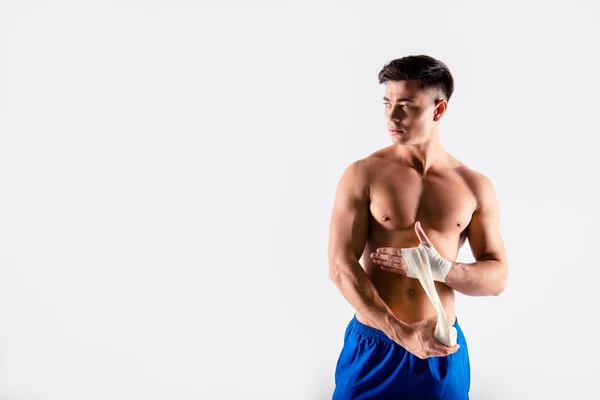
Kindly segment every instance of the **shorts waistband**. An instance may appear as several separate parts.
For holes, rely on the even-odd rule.
[[[348,327],[348,329],[355,332],[369,337],[386,341],[393,343],[396,343],[391,339],[382,331],[378,329],[364,324],[356,318],[356,314],[355,313]],[[461,330],[458,324],[458,319],[459,318],[455,317],[455,321],[453,325],[457,330]]]
[[[365,336],[386,341],[393,342],[384,332],[378,329],[364,324],[357,319],[355,314],[350,322],[349,328],[350,330]]]

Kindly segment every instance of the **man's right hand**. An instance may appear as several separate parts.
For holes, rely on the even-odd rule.
[[[406,329],[402,335],[401,340],[394,340],[408,351],[421,359],[425,359],[431,357],[444,357],[457,351],[460,346],[458,343],[453,347],[449,347],[441,343],[434,338],[434,332],[437,321],[437,316],[432,318],[408,324]]]

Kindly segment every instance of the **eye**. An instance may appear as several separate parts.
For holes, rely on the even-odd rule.
[[[410,105],[404,104],[405,105],[401,105],[401,107],[403,110],[407,110],[411,108]],[[383,103],[386,107],[390,105],[390,104],[391,103],[385,102]]]

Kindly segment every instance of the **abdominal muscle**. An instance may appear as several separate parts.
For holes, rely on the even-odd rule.
[[[368,242],[363,253],[362,262],[363,267],[382,299],[388,306],[396,317],[407,324],[438,316],[436,311],[418,279],[409,278],[403,275],[385,271],[379,265],[372,262],[370,254],[376,251],[378,247],[392,247],[401,248],[416,247],[420,243],[413,238],[397,241],[398,240],[376,243]],[[446,314],[448,324],[452,326],[455,322],[454,301],[455,297],[454,290],[443,283],[435,281],[435,286]],[[428,235],[440,255],[449,260],[455,261],[458,251],[458,236],[455,243],[451,238],[440,238],[436,241],[433,232]],[[363,324],[373,326],[363,315],[357,312],[355,317]],[[455,251],[446,251],[452,247],[456,247]]]

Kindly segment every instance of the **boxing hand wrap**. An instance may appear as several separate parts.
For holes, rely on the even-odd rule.
[[[438,315],[437,322],[434,333],[434,338],[447,346],[452,347],[457,343],[457,331],[455,327],[448,324],[446,315],[440,299],[435,287],[433,276],[436,275],[439,281],[443,282],[452,264],[451,262],[442,258],[432,246],[430,247],[420,245],[417,247],[401,249],[405,262],[408,268],[408,277],[413,277],[419,280],[423,288],[434,307]]]
[[[401,249],[404,258],[409,257],[417,252],[423,253],[428,259],[431,270],[432,277],[434,281],[445,282],[445,278],[452,267],[452,263],[441,256],[433,246],[427,247],[420,243],[418,247],[406,248]],[[409,267],[407,275],[408,277],[418,279],[417,275]]]

